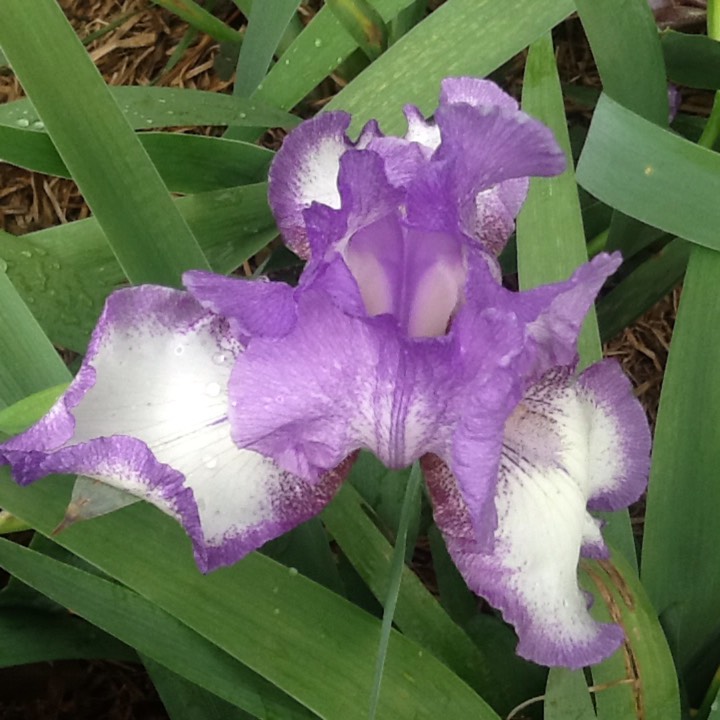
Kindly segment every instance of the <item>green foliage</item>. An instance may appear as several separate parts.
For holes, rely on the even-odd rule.
[[[479,606],[454,567],[435,526],[429,529],[421,498],[403,489],[408,473],[379,470],[366,457],[323,516],[227,569],[202,577],[193,564],[188,539],[170,519],[141,503],[54,535],[71,493],[87,517],[127,503],[95,492],[91,481],[57,477],[21,489],[0,469],[0,506],[19,528],[25,522],[40,532],[29,548],[0,538],[0,564],[14,579],[0,595],[0,666],[66,658],[110,658],[145,664],[172,718],[366,720],[374,696],[378,718],[456,719],[543,716],[548,720],[674,720],[697,709],[700,720],[716,717],[720,655],[720,565],[717,560],[720,450],[719,336],[720,162],[717,153],[719,103],[710,118],[684,117],[674,127],[701,145],[667,129],[667,78],[692,87],[718,90],[718,38],[657,30],[646,0],[449,0],[429,14],[423,0],[334,0],[321,7],[304,27],[295,1],[235,0],[249,22],[239,32],[193,0],[156,0],[192,26],[236,49],[239,76],[232,95],[156,87],[107,87],[54,0],[0,1],[0,65],[9,62],[29,97],[0,107],[0,158],[17,166],[77,181],[94,217],[15,237],[0,231],[0,438],[19,432],[45,412],[72,377],[54,346],[82,354],[107,295],[126,282],[178,285],[184,269],[205,267],[228,274],[269,244],[278,233],[267,203],[267,171],[274,153],[252,142],[269,128],[290,128],[313,107],[315,88],[337,71],[345,86],[323,107],[353,112],[353,129],[376,117],[386,132],[403,132],[402,106],[410,101],[431,114],[442,77],[462,74],[502,78],[514,57],[529,47],[522,92],[522,107],[551,127],[568,159],[567,171],[556,178],[534,179],[516,228],[517,273],[523,289],[565,278],[592,253],[619,248],[626,261],[584,326],[580,347],[582,364],[598,360],[602,346],[684,278],[685,285],[661,400],[642,542],[642,583],[637,578],[635,544],[626,512],[613,515],[604,531],[615,549],[611,560],[582,563],[582,585],[594,595],[597,618],[622,624],[627,640],[615,656],[586,672],[539,668],[515,657],[513,631]],[[551,32],[577,11],[602,79],[603,94],[559,81]],[[433,574],[422,582],[409,565],[416,536],[429,536]],[[148,131],[195,124],[229,128],[223,138]],[[571,98],[593,113],[588,133],[575,116],[569,133],[564,99]],[[284,271],[289,261],[276,252],[268,265]],[[710,0],[711,22],[720,18],[715,0]],[[377,601],[385,605],[384,623],[377,616]]]

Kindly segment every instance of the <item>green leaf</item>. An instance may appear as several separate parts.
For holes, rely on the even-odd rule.
[[[673,31],[669,31],[662,34],[661,39],[663,52],[668,75],[671,81],[685,86],[704,89],[716,90],[720,89],[720,42],[705,35],[695,35],[685,34]]]
[[[598,720],[637,720],[669,720],[681,717],[677,676],[669,647],[656,613],[634,570],[620,553],[614,550],[610,561],[583,561],[582,566],[583,584],[596,595],[594,614],[599,621],[619,623],[625,633],[625,642],[611,658],[592,668],[593,681],[598,688],[595,695]]]
[[[254,2],[249,14],[245,40],[239,55],[233,93],[237,97],[248,97],[255,91],[266,74],[279,43],[299,5],[301,0],[276,0],[272,3],[262,2]]]
[[[114,101],[113,112],[121,111],[126,122],[134,129],[147,129],[192,125],[237,125],[292,128],[300,122],[299,118],[258,101],[212,92],[188,89],[142,86],[106,87],[102,90],[106,103],[108,93]],[[0,124],[40,133],[46,130],[42,115],[28,99],[22,99],[0,106]],[[40,0],[44,3],[50,0]]]
[[[171,720],[249,720],[255,716],[249,714],[225,701],[197,685],[188,681],[159,664],[148,658],[143,658],[143,663],[160,697]]]
[[[720,565],[716,560],[720,534],[716,510],[720,503],[720,485],[717,481],[717,470],[720,465],[720,446],[716,432],[720,424],[720,377],[717,372],[720,350],[717,328],[720,321],[720,295],[717,290],[720,273],[720,254],[697,246],[691,253],[665,374],[655,433],[654,453],[646,508],[642,562],[642,579],[668,633],[679,670],[684,673],[695,655],[702,653],[705,645],[720,629]],[[710,215],[717,202],[703,209]]]
[[[408,475],[408,470],[389,470],[375,456],[368,452],[361,452],[353,465],[349,480],[377,515],[383,527],[391,538],[397,534]],[[411,557],[419,530],[422,500],[418,494],[415,498],[415,505],[409,531],[408,554]]]
[[[289,567],[295,568],[305,576],[343,596],[344,589],[336,563],[336,558],[329,545],[329,539],[319,518],[313,518],[263,546],[262,552],[271,558]]]
[[[145,599],[120,585],[46,555],[2,539],[0,543],[0,564],[14,576],[114,636],[176,673],[259,717],[266,717],[265,708],[283,718],[306,719],[313,716],[281,693],[269,683],[225,654],[212,644]]]
[[[717,180],[720,175],[720,155],[696,145],[643,119],[607,96],[602,96],[598,104],[577,169],[578,182],[589,192],[608,204],[635,218],[668,232],[709,248],[720,249],[720,205],[717,201]]]
[[[352,37],[360,48],[371,61],[376,60],[388,47],[388,32],[382,17],[367,0],[327,0],[327,5]]]
[[[254,94],[254,98],[287,110],[293,107],[357,50],[357,44],[329,7],[322,7],[309,24],[284,52],[280,61],[274,65]],[[385,21],[390,21],[414,0],[372,0],[372,4]],[[257,132],[250,131],[233,133],[233,138],[252,139],[257,136]]]
[[[605,0],[601,3],[591,0],[576,0],[576,6],[602,79],[604,91],[619,103],[659,125],[667,126],[669,110],[664,62],[654,17],[646,0]]]
[[[241,34],[228,26],[192,0],[153,0],[154,3],[169,10],[198,30],[207,34],[220,41],[227,42],[240,43],[244,40]]]
[[[675,239],[644,262],[600,300],[597,306],[598,321],[602,339],[606,343],[635,321],[676,286],[681,280],[685,272],[692,245],[681,239]]]
[[[569,0],[534,0],[531,13],[523,0],[449,0],[401,39],[328,103],[327,109],[342,109],[353,113],[353,128],[358,129],[370,118],[377,118],[385,132],[404,132],[406,125],[401,109],[404,103],[414,103],[427,113],[433,112],[437,105],[440,81],[448,75],[466,75],[485,76],[573,12],[574,4]]]
[[[563,174],[553,178],[532,178],[528,195],[517,222],[517,250],[520,287],[527,288],[566,279],[575,268],[588,260],[579,201],[573,170],[573,163],[561,91],[551,37],[546,35],[531,46],[525,73],[522,104],[525,111],[546,123],[553,131],[566,156],[567,168]],[[582,366],[586,366],[601,359],[602,355],[596,318],[592,309],[585,320],[578,344]],[[620,545],[628,558],[636,558],[628,512],[619,512],[607,517],[606,535]]]
[[[108,89],[57,3],[53,0],[38,0],[30,5],[23,0],[5,0],[0,6],[0,42],[17,76],[38,112],[56,147],[104,231],[113,251],[129,279],[134,283],[155,282],[174,286],[179,284],[182,272],[190,267],[207,268],[207,262],[191,231],[174,206],[160,177],[112,97]]]
[[[108,293],[125,281],[123,272],[113,255],[96,220],[90,218],[15,238],[7,234],[0,234],[0,255],[8,264],[8,274],[22,297],[33,309],[42,327],[56,344],[83,353]],[[263,183],[185,197],[175,201],[177,207],[198,238],[215,272],[228,273],[266,245],[278,233],[267,203],[267,186]],[[29,390],[13,399],[29,394]]]
[[[149,132],[140,134],[140,142],[156,167],[163,181],[171,192],[192,194],[264,181],[273,155],[272,151],[252,144],[207,136]],[[70,174],[47,134],[0,125],[0,155],[4,161],[37,172],[69,178]]]
[[[36,391],[65,382],[69,379],[69,373],[25,303],[5,273],[0,268],[0,306],[3,310],[0,314],[0,408],[4,408],[17,402]],[[0,240],[6,235],[0,232]]]
[[[577,8],[602,80],[605,93],[643,117],[663,127],[667,127],[669,110],[663,57],[654,17],[646,0],[612,0],[600,3],[589,0],[577,0]],[[630,254],[626,248],[641,231],[640,223],[615,212],[611,221],[607,243],[607,251],[621,250],[627,258]]]
[[[585,238],[562,97],[552,41],[548,34],[530,46],[523,84],[522,108],[529,114],[541,120],[552,130],[566,157],[567,169],[561,175],[548,178],[532,178],[527,199],[517,219],[517,262],[521,290],[567,279],[575,269],[587,261]],[[595,315],[590,311],[583,327],[579,342],[579,350],[583,363],[587,365],[601,358],[601,349]]]
[[[8,435],[15,435],[27,429],[45,414],[52,406],[60,395],[67,389],[69,383],[65,382],[30,395],[0,411],[0,431]]]
[[[453,622],[412,571],[405,567],[394,621],[406,636],[414,640],[444,662],[473,687],[494,707],[504,710],[507,706],[504,683],[511,679],[496,677],[489,662],[457,625]],[[384,600],[388,588],[392,551],[392,547],[364,511],[362,499],[354,488],[346,483],[323,513],[322,517],[328,529],[351,563],[379,600]]]
[[[144,504],[71,528],[57,537],[58,542],[161,608],[328,720],[365,720],[379,631],[378,621],[333,593],[255,552],[234,566],[203,577],[194,565],[188,539],[174,521]],[[419,720],[493,718],[484,701],[435,657],[399,634],[392,633],[378,717],[388,720],[410,716]],[[69,489],[68,482],[58,477],[23,488],[17,486],[0,470],[0,505],[33,524],[44,533],[49,533],[60,515]]]
[[[404,498],[400,515],[397,534],[387,577],[387,589],[383,601],[383,613],[380,638],[370,699],[370,706],[368,714],[368,720],[375,720],[378,710],[390,638],[402,580],[403,572],[406,568],[405,559],[408,537],[408,532],[423,478],[423,474],[418,460],[413,465],[406,485]]]
[[[99,658],[133,662],[137,659],[133,650],[126,645],[73,615],[2,605],[0,609],[0,668],[33,663],[69,659],[90,659]]]
[[[544,701],[544,720],[596,720],[591,697],[582,671],[572,671],[561,668],[552,668],[549,674]]]

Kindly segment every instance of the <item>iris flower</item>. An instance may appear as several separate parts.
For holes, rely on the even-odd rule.
[[[322,511],[342,481],[356,449],[370,450],[391,469],[422,461],[437,524],[467,585],[494,605],[517,630],[520,655],[542,664],[580,667],[608,657],[623,640],[620,628],[593,620],[577,580],[578,556],[606,557],[600,522],[588,512],[623,509],[645,489],[650,437],[645,417],[618,365],[607,360],[578,373],[576,343],[582,320],[604,281],[621,264],[618,255],[599,255],[564,282],[521,293],[502,288],[497,257],[512,230],[531,177],[561,173],[566,159],[547,128],[518,109],[517,103],[491,82],[460,77],[444,81],[435,119],[427,122],[415,107],[406,108],[408,131],[405,137],[386,137],[372,121],[354,142],[348,136],[349,115],[329,112],[304,123],[288,136],[270,171],[269,200],[286,243],[308,262],[297,286],[263,280],[252,281],[193,270],[184,276],[187,292],[148,285],[118,290],[108,299],[77,377],[50,412],[29,430],[0,446],[0,460],[11,465],[17,482],[25,485],[51,473],[80,473],[143,498],[183,523],[203,572],[228,564]]]

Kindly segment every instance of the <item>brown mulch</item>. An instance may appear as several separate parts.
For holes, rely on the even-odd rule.
[[[5,720],[167,720],[168,716],[148,676],[140,666],[100,661],[82,661],[74,660],[51,663],[39,663],[0,670],[0,719]]]
[[[188,29],[186,23],[147,0],[59,0],[81,39],[117,23],[116,27],[88,44],[90,54],[109,84],[151,84],[228,92],[232,82],[220,79],[212,67],[219,47],[210,37],[199,35],[173,70],[163,74],[163,68]],[[117,663],[68,661],[0,670],[0,720],[83,720],[93,718],[112,720],[161,720],[167,716],[148,678],[140,668]],[[0,162],[0,228],[17,235],[87,217],[89,210],[73,181],[31,173]],[[654,424],[664,369],[679,298],[678,289],[645,314],[640,320],[607,345],[606,354],[619,360],[634,383],[640,399]],[[565,80],[599,88],[598,77],[577,23],[567,23],[565,41],[559,45],[558,58]],[[11,72],[0,72],[0,102],[9,102],[22,96],[22,91]],[[233,2],[218,3],[217,15],[239,29],[244,21]],[[506,67],[509,86],[518,91],[524,57]],[[705,108],[691,97],[686,97],[687,106]],[[568,111],[582,113],[582,109],[569,105]]]

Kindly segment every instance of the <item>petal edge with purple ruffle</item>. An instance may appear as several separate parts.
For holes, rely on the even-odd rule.
[[[140,497],[179,520],[192,540],[198,565],[204,572],[231,563],[321,511],[340,484],[347,465],[324,474],[314,486],[282,470],[268,458],[235,445],[230,436],[228,386],[232,366],[243,350],[222,318],[206,310],[187,293],[158,287],[146,286],[117,291],[108,300],[77,378],[46,417],[26,432],[0,446],[0,461],[11,465],[16,480],[24,485],[50,473],[80,473]]]

